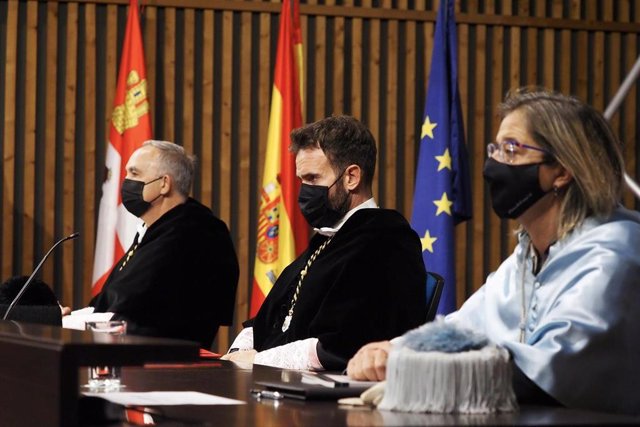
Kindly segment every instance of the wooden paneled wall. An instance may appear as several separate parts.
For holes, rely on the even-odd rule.
[[[55,239],[77,230],[83,238],[66,244],[44,267],[44,279],[53,285],[62,302],[78,308],[88,301],[98,210],[109,121],[128,4],[126,0],[8,1],[0,2],[0,172],[2,177],[0,215],[0,264],[3,278],[15,274],[28,274]],[[154,137],[179,142],[200,159],[193,193],[229,225],[242,264],[235,327],[221,333],[218,346],[222,349],[247,315],[256,233],[258,191],[262,174],[280,6],[278,2],[229,0],[143,0],[142,18]],[[499,220],[492,212],[481,173],[486,143],[493,138],[498,124],[494,108],[510,88],[536,84],[577,95],[603,111],[640,52],[640,0],[601,1],[581,0],[458,0],[456,6],[458,26],[460,82],[473,185],[474,218],[457,228],[457,251],[459,302],[469,295],[513,248],[513,223]],[[307,0],[301,6],[305,61],[305,121],[313,121],[336,112],[354,115],[364,121],[378,138],[379,154],[375,191],[379,204],[410,216],[419,130],[430,61],[437,0]],[[640,90],[636,85],[612,122],[626,146],[627,171],[640,177],[638,109]],[[630,195],[625,196],[626,205],[637,207]]]

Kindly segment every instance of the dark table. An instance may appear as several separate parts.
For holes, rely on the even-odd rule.
[[[78,426],[78,398],[79,372],[83,374],[86,383],[86,367],[96,365],[140,366],[150,362],[181,362],[198,360],[198,343],[183,341],[127,336],[94,335],[89,332],[63,329],[59,327],[0,320],[0,426]]]
[[[123,379],[128,391],[196,391],[247,401],[247,405],[219,406],[160,406],[138,409],[149,413],[157,425],[209,425],[233,427],[238,426],[356,426],[419,425],[517,425],[640,424],[640,418],[626,416],[560,408],[535,406],[522,406],[518,412],[488,415],[453,415],[419,414],[379,411],[374,409],[343,407],[334,402],[309,402],[286,399],[277,401],[253,398],[250,391],[255,385],[255,381],[270,381],[297,376],[297,372],[271,368],[256,365],[252,370],[240,369],[230,362],[220,361],[199,365],[183,365],[177,368],[169,365],[153,368],[123,368]],[[103,403],[100,409],[92,409],[93,416],[98,412],[107,413],[114,421],[111,425],[130,425],[114,419],[124,419],[124,409],[116,405]],[[97,404],[94,399],[80,403],[87,408]]]

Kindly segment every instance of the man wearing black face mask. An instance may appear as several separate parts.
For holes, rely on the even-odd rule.
[[[186,339],[199,342],[204,349],[210,347],[219,326],[231,324],[239,271],[237,259],[227,226],[214,216],[211,210],[188,196],[194,171],[194,160],[186,155],[181,146],[165,141],[148,141],[133,153],[126,167],[127,174],[121,189],[122,203],[128,211],[143,220],[144,226],[140,227],[131,247],[115,266],[101,291],[89,304],[98,312],[115,312],[114,318],[127,320],[129,334]]]
[[[417,326],[426,319],[426,275],[419,238],[399,212],[378,208],[372,194],[372,184],[376,158],[375,140],[366,127],[352,117],[340,116],[327,118],[292,132],[290,151],[296,155],[296,172],[302,183],[298,200],[303,215],[316,232],[305,252],[282,272],[255,318],[245,323],[245,328],[233,344],[227,359],[295,369],[345,369],[347,361],[361,345],[377,337],[392,336]]]

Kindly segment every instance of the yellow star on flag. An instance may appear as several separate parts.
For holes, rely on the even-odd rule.
[[[430,136],[428,137],[432,139],[434,138],[433,134],[433,130],[437,125],[437,123],[431,123],[428,115],[427,115],[423,124],[422,125],[421,139],[422,139],[426,136]]]
[[[448,148],[447,148],[443,154],[443,155],[439,156],[435,156],[435,158],[439,163],[437,171],[439,171],[445,168],[452,170],[451,165],[451,157]]]
[[[444,212],[451,216],[451,207],[453,203],[452,201],[449,201],[446,192],[444,192],[440,200],[434,200],[433,202],[437,207],[436,216]]]
[[[431,253],[433,253],[433,243],[439,238],[435,237],[431,237],[430,234],[429,230],[426,230],[425,233],[424,237],[420,239],[421,241],[423,253],[426,249],[427,250]]]

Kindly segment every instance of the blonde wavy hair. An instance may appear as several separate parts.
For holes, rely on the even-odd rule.
[[[549,91],[521,88],[508,94],[505,100],[499,107],[501,119],[516,111],[522,113],[526,119],[526,125],[530,134],[537,143],[552,154],[553,159],[571,173],[573,179],[566,187],[559,189],[558,194],[562,199],[560,218],[557,233],[559,240],[590,216],[595,216],[602,219],[609,217],[620,201],[624,174],[624,163],[621,143],[616,137],[611,127],[601,113],[576,98]]]

